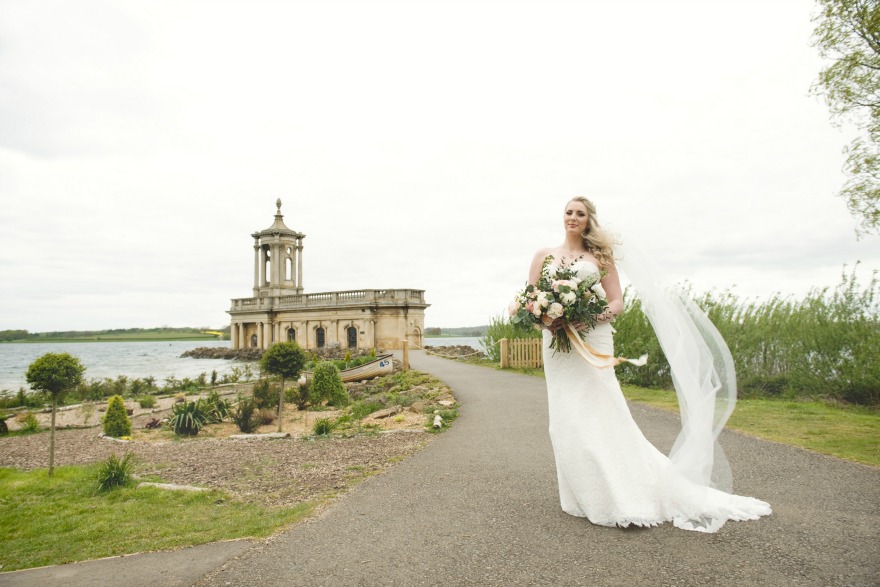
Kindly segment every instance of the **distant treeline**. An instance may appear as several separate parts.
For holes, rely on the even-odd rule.
[[[0,330],[0,341],[7,342],[25,340],[56,339],[92,338],[104,336],[113,338],[125,336],[154,335],[179,335],[212,333],[221,332],[228,336],[229,330],[229,325],[222,329],[183,327],[130,328],[122,329],[113,329],[90,331],[57,331],[33,333],[23,329],[9,330]]]
[[[488,325],[481,326],[478,326],[451,328],[431,327],[425,328],[425,334],[428,336],[445,336],[468,337],[478,337],[485,336],[488,331]]]

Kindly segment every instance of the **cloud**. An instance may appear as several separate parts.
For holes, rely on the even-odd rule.
[[[308,291],[399,287],[427,290],[429,326],[480,324],[502,311],[524,279],[535,249],[558,243],[561,206],[575,193],[593,198],[606,225],[643,242],[673,279],[708,289],[736,286],[746,295],[764,295],[769,291],[803,292],[812,283],[834,283],[843,265],[860,259],[864,268],[880,266],[877,239],[857,241],[843,203],[833,197],[843,180],[840,169],[847,132],[831,127],[825,106],[806,94],[822,63],[809,45],[811,0],[764,3],[760,19],[737,3],[391,2],[57,2],[12,0],[0,4],[0,206],[1,327],[48,330],[166,324],[219,326],[228,322],[228,299],[252,294],[253,232],[270,225],[279,196],[288,226],[305,233],[304,284]]]

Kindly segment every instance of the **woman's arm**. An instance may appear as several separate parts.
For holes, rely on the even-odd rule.
[[[528,280],[528,284],[536,285],[541,273],[545,259],[550,253],[550,249],[540,249],[535,254],[530,266]]]
[[[605,277],[601,280],[601,285],[605,291],[608,304],[605,312],[599,318],[600,321],[611,321],[623,311],[623,296],[618,271],[614,265],[602,268],[606,273]]]

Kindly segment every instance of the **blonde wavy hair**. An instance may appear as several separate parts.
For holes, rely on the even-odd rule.
[[[617,242],[612,234],[601,228],[597,218],[596,208],[594,204],[586,198],[581,196],[577,196],[570,199],[567,203],[576,202],[580,202],[586,207],[588,214],[588,222],[586,232],[582,235],[585,248],[596,257],[601,267],[614,267],[613,245]]]

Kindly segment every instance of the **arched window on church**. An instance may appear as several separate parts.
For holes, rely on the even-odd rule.
[[[257,348],[258,342],[258,338],[256,334],[255,334],[251,336],[251,347],[253,348]]]
[[[316,334],[316,346],[319,348],[323,348],[325,345],[325,331],[323,327],[318,327],[315,332]]]
[[[348,348],[355,349],[358,345],[358,329],[355,327],[349,327],[347,330],[347,336]]]
[[[296,340],[296,330],[293,328],[288,328],[287,331],[287,341],[291,342],[295,342]]]

